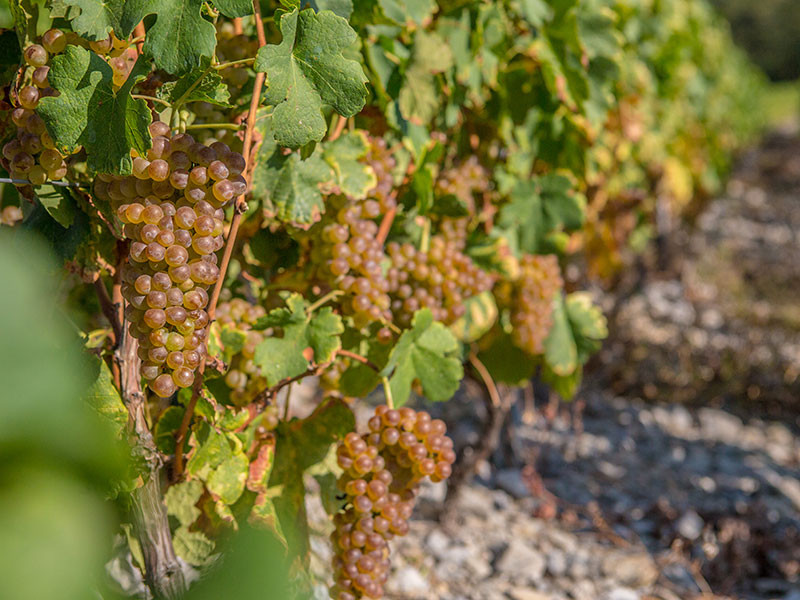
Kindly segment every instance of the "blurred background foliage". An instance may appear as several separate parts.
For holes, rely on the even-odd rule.
[[[794,80],[800,77],[800,3],[795,0],[762,0],[755,2],[751,0],[712,0],[712,3],[730,22],[734,40],[749,53],[753,61],[762,68],[772,81]]]

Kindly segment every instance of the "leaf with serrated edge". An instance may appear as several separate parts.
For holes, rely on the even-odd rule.
[[[310,364],[303,353],[307,347],[314,351],[314,359],[317,364],[330,360],[337,349],[341,347],[340,335],[344,331],[341,319],[327,306],[312,315],[306,315],[307,302],[298,294],[292,294],[287,300],[287,309],[277,309],[272,311],[264,321],[265,326],[279,327],[283,328],[283,337],[268,337],[257,346],[253,360],[267,380],[268,385],[272,386],[283,379],[299,375],[306,371]]]
[[[367,79],[359,63],[342,57],[342,51],[358,39],[346,20],[329,11],[315,13],[313,9],[295,10],[280,15],[280,27],[283,38],[280,44],[263,46],[259,51],[255,63],[255,70],[266,73],[268,84],[264,100],[275,107],[272,115],[274,139],[281,145],[296,148],[323,138],[327,129],[322,113],[323,103],[329,105],[342,116],[349,117],[359,112],[364,105],[367,93],[366,83]]]
[[[103,40],[107,38],[112,30],[119,28],[125,0],[54,0],[53,5],[59,9],[61,13],[67,14],[73,31],[87,40]]]
[[[235,503],[241,495],[244,490],[248,474],[249,464],[246,456],[241,453],[237,453],[225,460],[215,469],[206,482],[207,487],[213,496],[217,497],[223,502],[228,505]]]
[[[232,18],[241,17],[253,14],[253,3],[249,0],[213,0],[212,2],[219,11],[226,16]]]
[[[158,89],[157,96],[172,104],[181,98],[183,103],[200,101],[224,107],[230,107],[230,96],[228,88],[217,71],[203,67],[198,67],[176,81],[166,83]]]
[[[463,375],[463,367],[460,360],[455,356],[459,349],[459,345],[454,335],[443,324],[434,321],[431,311],[426,308],[416,312],[412,321],[412,327],[403,333],[391,353],[387,364],[381,375],[390,376],[389,382],[394,402],[398,406],[404,404],[409,398],[413,381],[419,380],[426,398],[431,401],[447,401],[457,390]]]
[[[336,183],[343,194],[355,199],[362,199],[366,197],[368,192],[376,186],[377,180],[373,169],[359,160],[365,156],[368,147],[365,133],[361,131],[353,131],[345,134],[333,141],[325,144],[323,151],[323,158],[331,167],[335,173]]]
[[[122,35],[127,37],[141,20],[148,15],[156,15],[155,23],[147,30],[144,47],[144,53],[152,56],[156,66],[173,75],[181,75],[201,65],[204,57],[207,59],[213,56],[216,43],[216,33],[213,24],[200,16],[204,0],[161,0],[157,3],[150,0],[126,0],[120,26]]]
[[[138,60],[127,80],[117,92],[112,89],[112,69],[101,57],[79,46],[69,45],[63,53],[53,58],[48,76],[50,84],[61,95],[41,98],[37,111],[45,122],[47,129],[57,148],[65,154],[75,153],[81,146],[86,148],[88,165],[91,170],[108,173],[130,174],[132,165],[131,148],[144,155],[150,147],[151,139],[148,128],[151,121],[151,115],[146,101],[130,97],[131,88],[150,67],[143,59]]]
[[[201,513],[200,509],[195,506],[203,492],[203,485],[201,481],[197,480],[189,480],[170,486],[166,492],[164,497],[164,501],[168,514],[176,518],[180,524],[187,526],[195,522]]]

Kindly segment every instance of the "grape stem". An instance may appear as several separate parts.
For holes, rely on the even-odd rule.
[[[284,411],[282,421],[288,421],[290,409],[290,405],[291,393],[293,388],[291,382],[287,387],[287,391],[285,401]]]
[[[385,213],[380,225],[376,238],[379,244],[383,245],[388,235],[397,212],[397,208],[395,205]],[[396,196],[396,190],[392,192],[392,196]]]
[[[222,70],[230,67],[239,65],[244,64],[252,64],[255,60],[254,56],[253,58],[249,58],[241,59],[233,61],[221,63],[213,66],[213,69],[218,70]]]
[[[332,290],[317,300],[308,307],[306,311],[309,315],[329,301],[345,293],[343,290]]]
[[[201,129],[223,129],[232,130],[236,131],[241,129],[241,125],[233,123],[202,123],[200,124],[192,124],[185,127],[186,130]]]
[[[336,124],[328,140],[331,142],[339,138],[342,133],[347,122],[347,119],[338,114],[336,114],[337,119]]]
[[[431,220],[427,217],[423,217],[424,219],[422,227],[422,236],[420,242],[420,251],[427,254],[429,247],[430,234],[431,226]]]
[[[380,374],[381,369],[371,361],[367,358],[353,352],[344,349],[340,349],[337,351],[337,355],[352,359],[357,361],[365,365],[376,372]]]
[[[209,322],[203,344],[207,343],[207,337],[214,319],[216,307],[225,279],[227,269],[231,258],[242,216],[246,210],[244,194],[235,200],[235,209],[220,266],[220,274],[211,296],[208,310]],[[205,362],[202,362],[198,369],[192,391],[192,395],[185,412],[176,437],[176,446],[173,473],[173,480],[177,480],[182,476],[184,465],[183,448],[193,413],[202,390]],[[246,160],[247,167],[244,173],[245,178],[249,181],[253,166],[250,157],[253,141],[256,113],[258,107],[265,75],[264,73],[257,73],[255,78],[252,97],[248,113],[242,153]],[[261,16],[260,0],[253,0],[254,18],[259,44],[259,48],[267,44]]]
[[[389,381],[387,376],[383,376],[382,381],[386,402],[387,407],[390,409],[394,409],[394,404],[393,397]]]
[[[153,96],[137,94],[129,94],[132,98],[155,102],[159,103],[167,107],[172,108],[172,105],[168,102],[162,99]]]

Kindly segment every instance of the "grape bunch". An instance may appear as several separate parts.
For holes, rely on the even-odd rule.
[[[340,196],[330,198],[331,208],[317,227],[321,229],[320,242],[311,248],[311,263],[317,266],[317,276],[332,288],[344,291],[344,298],[341,302],[344,314],[352,315],[356,327],[360,328],[382,319],[391,320],[389,286],[383,274],[381,263],[384,257],[382,245],[376,238],[378,227],[374,220],[381,212],[379,201],[372,199],[356,202]]]
[[[142,360],[141,374],[159,397],[169,397],[179,387],[192,386],[195,370],[205,358],[205,342],[209,316],[205,309],[209,301],[208,288],[217,282],[220,273],[215,252],[223,247],[224,205],[246,191],[246,181],[241,174],[245,168],[244,158],[219,142],[206,146],[196,142],[187,134],[170,135],[169,126],[158,121],[151,124],[152,146],[147,155],[134,157],[131,176],[100,175],[95,185],[97,198],[110,200],[120,220],[124,224],[123,233],[130,240],[129,261],[123,273],[122,294],[128,302],[126,317],[130,322],[129,333],[139,340],[139,355]]]
[[[230,399],[236,406],[241,406],[253,401],[258,394],[267,387],[267,381],[253,361],[256,347],[263,341],[264,335],[261,331],[251,330],[252,325],[260,318],[266,315],[264,307],[250,303],[242,299],[235,298],[227,302],[221,303],[216,307],[215,320],[220,326],[233,328],[244,333],[245,341],[241,350],[234,355],[230,361],[230,368],[225,377],[224,381],[230,390]]]
[[[12,122],[17,127],[16,136],[6,143],[2,149],[4,164],[13,179],[29,180],[34,186],[43,184],[48,180],[60,180],[67,174],[67,165],[62,154],[56,149],[52,139],[46,130],[44,121],[36,112],[40,99],[58,94],[50,85],[48,80],[50,56],[62,52],[68,43],[64,33],[58,29],[50,29],[43,34],[40,44],[32,44],[25,48],[23,55],[27,67],[23,79],[24,83],[17,93],[17,105],[11,113]],[[15,184],[20,188],[30,191],[30,187],[25,184]]]
[[[520,275],[510,290],[498,290],[498,299],[511,307],[512,339],[517,346],[531,355],[544,353],[544,343],[552,326],[553,296],[564,287],[556,255],[525,255],[520,262]]]
[[[344,509],[334,517],[335,532],[330,536],[335,549],[333,564],[336,580],[329,593],[334,600],[354,600],[360,598],[381,598],[390,567],[388,542],[392,537],[405,535],[409,530],[408,519],[412,516],[417,486],[427,477],[434,481],[442,481],[450,475],[455,455],[443,421],[433,420],[426,411],[417,412],[407,407],[396,410],[380,405],[368,423],[369,433],[361,435],[351,431],[337,449],[337,462],[344,471],[337,484],[344,495]]]
[[[453,195],[462,201],[466,203],[471,213],[474,212],[473,194],[486,192],[489,188],[489,176],[486,170],[479,162],[476,155],[471,155],[468,159],[458,166],[442,171],[436,183],[437,193],[441,195]]]
[[[425,307],[430,308],[436,320],[449,324],[461,317],[465,312],[464,300],[491,289],[494,280],[493,276],[479,268],[470,257],[462,252],[463,246],[459,242],[448,239],[444,234],[431,236],[428,252],[420,251],[413,244],[392,242],[386,245],[391,264],[386,276],[388,281],[391,299],[391,309],[398,324],[407,328],[416,311]]]
[[[369,144],[365,160],[375,173],[377,182],[375,187],[369,192],[370,196],[379,202],[380,213],[384,214],[397,206],[396,199],[392,193],[394,186],[392,173],[396,165],[396,161],[387,146],[386,140],[382,138],[370,137]]]

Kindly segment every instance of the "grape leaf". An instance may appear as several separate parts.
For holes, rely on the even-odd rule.
[[[208,561],[208,559],[214,551],[215,545],[205,534],[199,531],[191,531],[187,527],[183,526],[177,529],[173,535],[173,543],[176,554],[181,558],[191,565],[198,566],[204,566]]]
[[[403,117],[416,124],[424,124],[431,120],[438,112],[439,104],[435,74],[448,70],[453,65],[453,55],[445,40],[434,33],[428,33],[423,30],[419,30],[416,35],[411,59],[405,74],[405,82],[398,95],[398,105]]]
[[[249,467],[249,462],[243,452],[242,445],[235,434],[221,433],[204,423],[195,430],[191,440],[193,450],[186,466],[187,472],[205,482],[207,489],[215,498],[227,505],[235,503],[244,491]]]
[[[402,24],[409,22],[420,24],[431,15],[436,6],[434,0],[377,0],[385,16],[397,23]]]
[[[409,398],[414,380],[419,380],[426,398],[431,401],[443,401],[449,399],[457,390],[463,375],[463,366],[457,355],[461,347],[455,337],[443,324],[434,321],[431,311],[426,308],[416,312],[412,321],[412,327],[403,333],[391,353],[387,364],[380,374],[388,376],[393,399],[397,406],[404,404]]]
[[[320,219],[324,209],[324,199],[320,186],[333,180],[334,174],[329,165],[316,153],[303,160],[296,152],[286,155],[271,139],[272,123],[270,118],[260,121],[259,130],[265,138],[259,150],[252,181],[252,192],[255,197],[261,197],[266,215],[300,228],[307,228]]]
[[[248,458],[240,451],[225,459],[211,474],[206,482],[207,489],[226,504],[230,505],[236,502],[244,490],[249,468]]]
[[[569,376],[595,352],[599,349],[601,340],[608,335],[606,320],[599,308],[593,305],[589,294],[577,292],[568,296],[558,295],[554,303],[553,326],[545,342],[545,361],[555,376],[564,377]]]
[[[548,249],[546,236],[553,232],[575,230],[582,226],[584,217],[583,204],[580,198],[571,191],[572,186],[569,179],[560,175],[547,175],[526,181],[518,181],[512,190],[510,202],[503,206],[500,212],[498,225],[513,234],[518,248],[523,253],[538,253]]]
[[[196,505],[203,493],[204,488],[202,482],[196,479],[178,483],[169,487],[164,496],[164,503],[169,515],[176,518],[181,525],[189,526],[195,522],[201,513],[200,509],[196,507]]]
[[[119,29],[125,0],[53,0],[52,8],[56,15],[65,17],[69,20],[73,31],[88,40],[105,40],[113,29]]]
[[[468,343],[477,340],[485,335],[493,326],[497,320],[498,310],[494,297],[490,291],[486,291],[464,300],[465,314],[450,325],[450,329],[461,342]]]
[[[241,17],[253,14],[253,4],[251,0],[213,0],[213,4],[221,13],[230,18]]]
[[[158,449],[166,454],[173,454],[175,451],[175,435],[179,428],[183,418],[184,408],[177,406],[170,406],[161,414],[155,427],[153,433],[156,445]]]
[[[74,200],[67,189],[46,184],[36,188],[34,193],[36,197],[51,217],[57,221],[63,228],[69,228],[74,222],[77,208]]]
[[[117,437],[122,437],[128,423],[128,411],[122,402],[120,395],[114,386],[110,370],[104,360],[92,356],[90,360],[96,372],[96,377],[92,384],[84,395],[84,399],[94,411],[110,424],[114,433]]]
[[[308,303],[298,294],[293,294],[286,300],[287,308],[277,308],[256,323],[255,328],[280,327],[283,331],[283,337],[268,337],[257,346],[253,360],[267,380],[268,386],[273,386],[283,379],[300,375],[308,369],[310,363],[305,354],[307,348],[312,348],[314,363],[319,364],[332,360],[335,352],[342,346],[340,336],[344,329],[340,317],[334,313],[330,307],[324,307],[312,315],[307,314]]]
[[[508,333],[497,328],[490,338],[491,342],[487,343],[482,339],[481,345],[487,344],[481,350],[478,355],[479,360],[484,364],[493,379],[497,382],[507,383],[513,386],[523,386],[534,374],[537,363],[532,357],[516,346]]]
[[[301,557],[306,557],[309,549],[308,526],[305,509],[305,487],[303,481],[303,475],[306,470],[325,459],[329,452],[331,445],[355,429],[355,421],[353,413],[343,401],[338,399],[326,402],[318,406],[311,415],[304,419],[294,419],[287,423],[282,423],[276,431],[277,444],[275,452],[275,463],[270,479],[270,486],[283,486],[282,494],[273,499],[281,527],[289,539],[289,548],[293,549]]]
[[[323,103],[330,105],[342,116],[349,117],[359,112],[364,105],[367,93],[366,83],[367,79],[359,63],[343,57],[342,51],[357,40],[357,36],[345,19],[329,11],[315,13],[313,9],[295,10],[280,15],[280,27],[283,38],[279,45],[265,45],[258,51],[254,69],[267,74],[268,87],[265,93],[265,102],[275,107],[272,118],[274,139],[281,145],[296,148],[323,138],[327,129],[322,113]]]
[[[122,36],[128,36],[143,18],[152,14],[156,16],[155,23],[147,30],[143,52],[153,57],[156,66],[173,75],[182,75],[201,65],[204,57],[209,58],[213,56],[216,43],[216,33],[213,24],[206,20],[200,15],[204,0],[163,0],[159,2],[148,0],[126,0],[120,26]]]
[[[176,81],[166,83],[158,89],[157,96],[170,103],[174,103],[181,98],[183,103],[201,101],[224,107],[230,107],[230,96],[228,88],[217,71],[213,69],[209,70],[207,66],[201,66],[196,68]]]
[[[551,18],[553,11],[545,0],[518,0],[520,10],[524,18],[532,25],[538,27]]]
[[[148,128],[151,120],[150,110],[144,100],[131,98],[130,93],[133,86],[149,68],[147,61],[141,59],[137,61],[128,79],[118,91],[112,89],[112,69],[104,60],[94,53],[75,45],[69,45],[63,53],[53,57],[48,77],[51,86],[60,92],[59,96],[41,98],[38,109],[57,148],[65,154],[72,154],[82,146],[86,148],[88,165],[91,170],[106,173],[130,174],[132,162],[130,154],[131,148],[143,155],[150,148],[151,140]]]
[[[368,192],[378,183],[374,172],[371,167],[358,160],[364,157],[368,148],[366,136],[363,131],[354,131],[343,135],[332,142],[325,144],[322,156],[331,167],[335,175],[335,181],[342,193],[354,199],[362,199],[366,197]]]
[[[318,13],[324,10],[330,10],[342,18],[349,19],[354,10],[353,0],[310,0],[310,4]]]

